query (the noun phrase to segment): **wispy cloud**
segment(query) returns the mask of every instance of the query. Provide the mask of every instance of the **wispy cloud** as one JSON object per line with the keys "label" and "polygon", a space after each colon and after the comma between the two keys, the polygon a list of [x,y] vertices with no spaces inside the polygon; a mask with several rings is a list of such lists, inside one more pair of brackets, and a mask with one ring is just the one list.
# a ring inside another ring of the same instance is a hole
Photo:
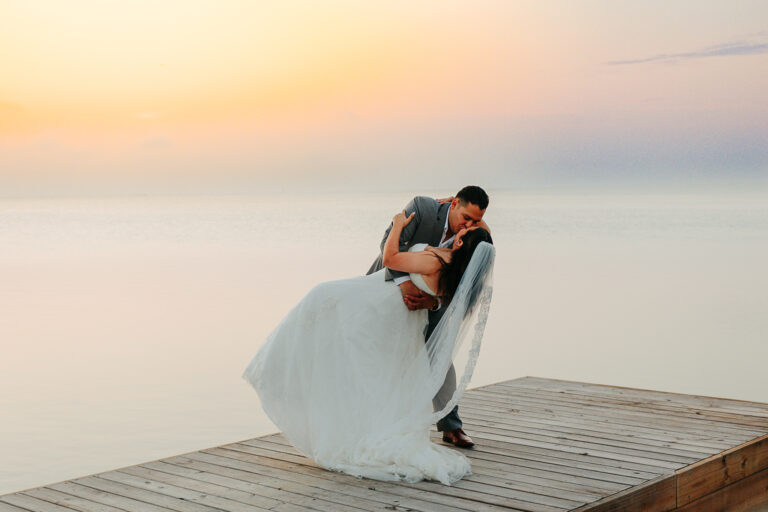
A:
{"label": "wispy cloud", "polygon": [[653,62],[661,62],[672,63],[681,60],[713,57],[734,56],[755,55],[768,53],[768,33],[763,32],[758,34],[752,39],[725,43],[689,52],[659,54],[644,58],[627,60],[608,61],[604,64],[613,66],[618,65],[637,64]]}

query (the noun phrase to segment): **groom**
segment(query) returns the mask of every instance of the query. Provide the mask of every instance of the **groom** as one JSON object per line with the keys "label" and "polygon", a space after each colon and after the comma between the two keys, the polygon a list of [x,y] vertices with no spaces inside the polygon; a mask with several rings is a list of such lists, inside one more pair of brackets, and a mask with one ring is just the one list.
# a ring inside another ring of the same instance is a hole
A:
{"label": "groom", "polygon": [[[478,225],[484,226],[482,219],[489,202],[488,194],[481,188],[476,186],[468,186],[461,189],[450,201],[443,202],[427,197],[419,196],[410,201],[405,208],[406,217],[415,212],[414,219],[404,228],[400,238],[400,251],[408,251],[413,244],[426,243],[434,247],[452,247],[455,234],[462,229]],[[439,304],[435,298],[419,290],[410,280],[409,274],[387,269],[385,273],[386,280],[393,280],[400,288],[404,303],[409,310],[429,309],[429,322],[424,335],[427,340],[439,322],[448,304]],[[468,448],[474,445],[473,440],[462,430],[462,422],[458,415],[458,406],[455,406],[450,413],[437,423],[437,430],[443,432],[443,441],[462,448]],[[452,364],[442,386],[433,400],[434,411],[439,411],[448,403],[456,388],[456,374]],[[370,274],[383,268],[381,253],[366,274]],[[384,235],[381,245],[382,252],[392,226],[390,225]]]}

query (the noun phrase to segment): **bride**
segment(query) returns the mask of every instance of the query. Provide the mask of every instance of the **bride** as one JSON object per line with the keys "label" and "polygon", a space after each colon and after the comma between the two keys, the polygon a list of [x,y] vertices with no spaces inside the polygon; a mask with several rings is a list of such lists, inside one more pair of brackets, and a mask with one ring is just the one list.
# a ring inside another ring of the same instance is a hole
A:
{"label": "bride", "polygon": [[[456,450],[430,442],[429,427],[456,405],[471,376],[477,357],[490,302],[494,250],[489,232],[480,226],[459,231],[450,250],[417,244],[408,252],[399,252],[399,240],[403,228],[413,220],[403,212],[396,215],[383,252],[383,264],[388,268],[410,273],[415,286],[447,303],[445,314],[425,344],[426,310],[409,311],[403,304],[399,287],[384,278],[384,269],[369,275],[318,284],[280,321],[242,375],[254,387],[268,416],[298,450],[329,470],[381,480],[414,482],[424,479],[436,480],[448,485],[471,473],[469,460]],[[432,412],[432,398],[443,383],[447,370],[463,344],[467,361],[455,393],[442,411]]]}

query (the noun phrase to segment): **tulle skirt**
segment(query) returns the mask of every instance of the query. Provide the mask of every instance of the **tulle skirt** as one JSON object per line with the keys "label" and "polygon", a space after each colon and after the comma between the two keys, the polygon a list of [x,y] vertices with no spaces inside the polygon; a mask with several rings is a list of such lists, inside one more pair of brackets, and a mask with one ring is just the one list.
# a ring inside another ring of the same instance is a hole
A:
{"label": "tulle skirt", "polygon": [[327,469],[380,480],[405,480],[411,482],[428,479],[450,484],[470,473],[470,461],[456,450],[432,443],[429,438],[431,397],[426,387],[429,376],[429,363],[425,349],[424,332],[427,322],[427,311],[409,311],[402,302],[399,288],[380,273],[323,283],[312,289],[286,316],[271,334],[248,366],[243,375],[257,391],[265,412],[297,449]]}

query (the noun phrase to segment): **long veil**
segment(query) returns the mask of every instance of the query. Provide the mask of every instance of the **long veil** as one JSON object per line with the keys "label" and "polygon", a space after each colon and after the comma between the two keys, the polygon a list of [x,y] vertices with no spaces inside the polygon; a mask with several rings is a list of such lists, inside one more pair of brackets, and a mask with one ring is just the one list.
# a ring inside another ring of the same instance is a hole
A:
{"label": "long veil", "polygon": [[452,397],[440,411],[434,411],[428,422],[433,423],[444,417],[459,401],[471,378],[479,355],[482,338],[487,320],[493,291],[492,279],[495,250],[494,245],[482,241],[476,248],[450,303],[442,318],[428,339],[426,347],[430,368],[427,389],[430,397],[435,395],[442,385],[449,368],[453,360],[467,359],[462,372],[457,369],[457,385]]}
{"label": "long veil", "polygon": [[[353,457],[332,456],[324,459],[327,467],[354,475],[386,480],[403,480],[414,482],[428,477],[448,485],[471,473],[471,464],[464,454],[429,441],[429,427],[443,417],[458,403],[471,378],[479,355],[481,342],[489,312],[492,293],[492,273],[495,256],[494,245],[482,241],[476,248],[455,292],[440,321],[424,345],[413,345],[419,350],[408,359],[400,359],[398,364],[402,365],[384,389],[377,387],[375,391],[378,400],[370,407],[358,405],[359,414],[370,414],[370,426],[355,448]],[[451,398],[440,411],[432,411],[432,399],[441,387],[452,362],[465,361],[462,369],[457,369],[457,386]]]}

